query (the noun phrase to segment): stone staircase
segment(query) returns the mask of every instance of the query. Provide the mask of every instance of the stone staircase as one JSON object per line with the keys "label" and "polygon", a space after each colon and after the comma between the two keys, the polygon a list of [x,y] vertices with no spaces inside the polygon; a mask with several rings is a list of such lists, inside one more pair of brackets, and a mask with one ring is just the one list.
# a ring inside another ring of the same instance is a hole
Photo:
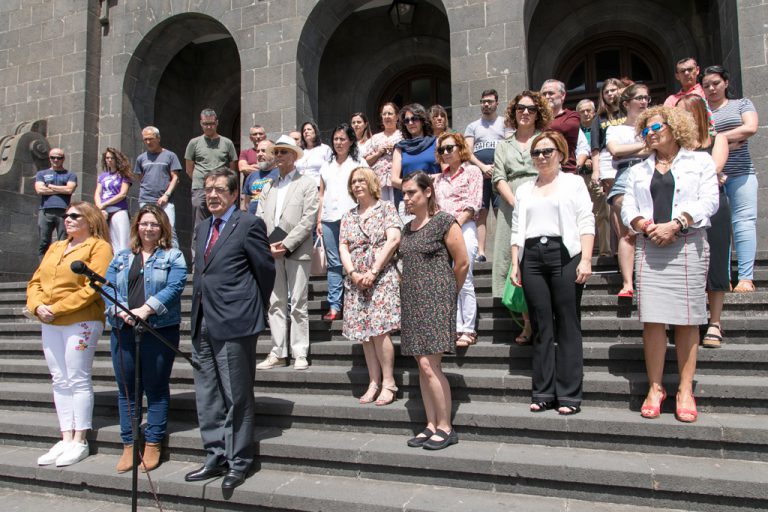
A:
{"label": "stone staircase", "polygon": [[[511,341],[519,329],[499,302],[490,297],[490,264],[479,264],[476,271],[479,315],[479,343],[443,360],[454,396],[454,422],[461,443],[436,453],[406,447],[405,440],[424,424],[414,360],[397,355],[398,400],[388,407],[360,406],[356,399],[368,386],[362,347],[341,337],[341,321],[322,322],[326,283],[313,278],[310,287],[311,368],[301,373],[289,367],[256,373],[258,468],[232,495],[223,495],[217,479],[205,485],[184,483],[183,475],[201,463],[203,454],[196,425],[191,369],[178,360],[173,371],[168,450],[170,459],[150,475],[165,510],[366,511],[637,511],[664,510],[742,511],[768,509],[768,292],[727,296],[723,321],[727,341],[720,350],[700,349],[695,391],[700,412],[699,422],[688,426],[673,419],[674,400],[667,400],[660,420],[641,419],[639,409],[647,388],[641,344],[641,327],[631,302],[617,301],[618,275],[604,274],[591,277],[582,300],[585,368],[583,413],[569,418],[551,412],[530,414],[530,347],[518,347]],[[22,316],[25,283],[0,283],[0,487],[129,503],[130,473],[120,476],[113,470],[121,450],[114,383],[107,335],[100,341],[93,373],[96,389],[95,427],[90,436],[92,457],[69,468],[36,467],[35,460],[59,435],[48,374],[40,345],[40,326]],[[755,278],[759,290],[768,290],[768,253],[760,254]],[[665,386],[673,392],[677,381],[674,348],[670,344]],[[152,506],[147,476],[140,475],[141,503]],[[182,322],[182,349],[190,351],[189,321]],[[595,271],[611,271],[614,260],[595,260]],[[257,343],[260,358],[270,349],[267,333]],[[183,316],[188,319],[191,283],[184,293]]]}

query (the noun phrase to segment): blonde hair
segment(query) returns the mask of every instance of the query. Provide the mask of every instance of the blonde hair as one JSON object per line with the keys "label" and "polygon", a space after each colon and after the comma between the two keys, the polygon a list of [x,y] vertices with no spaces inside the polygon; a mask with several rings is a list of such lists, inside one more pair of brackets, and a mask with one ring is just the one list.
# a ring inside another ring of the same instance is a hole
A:
{"label": "blonde hair", "polygon": [[352,181],[355,174],[360,172],[366,183],[369,193],[373,198],[375,200],[379,200],[381,196],[381,190],[378,176],[370,168],[361,166],[353,169],[348,178],[348,192],[351,198],[357,203],[357,199],[353,193],[352,188]]}
{"label": "blonde hair", "polygon": [[636,121],[635,130],[637,136],[641,137],[649,119],[656,116],[662,117],[671,130],[676,143],[683,148],[691,150],[696,148],[698,140],[696,123],[692,115],[685,110],[677,108],[662,106],[661,105],[649,108],[642,113]]}
{"label": "blonde hair", "polygon": [[83,201],[73,201],[66,210],[76,209],[85,219],[88,224],[90,235],[96,238],[104,240],[108,242],[110,241],[108,226],[104,217],[100,209],[96,208],[93,204]]}

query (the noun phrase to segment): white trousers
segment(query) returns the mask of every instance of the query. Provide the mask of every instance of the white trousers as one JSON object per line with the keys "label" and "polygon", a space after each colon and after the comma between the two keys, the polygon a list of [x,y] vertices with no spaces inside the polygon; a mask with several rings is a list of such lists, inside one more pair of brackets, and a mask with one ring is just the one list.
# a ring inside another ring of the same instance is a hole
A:
{"label": "white trousers", "polygon": [[457,313],[457,333],[476,333],[475,328],[477,312],[477,304],[473,280],[473,271],[474,263],[478,250],[477,229],[476,224],[472,219],[462,226],[462,233],[466,247],[469,260],[469,267],[467,275],[462,287],[458,294]]}
{"label": "white trousers", "polygon": [[[307,357],[309,349],[308,292],[308,285],[311,260],[297,260],[283,257],[275,259],[275,280],[268,313],[273,348],[270,352],[280,359],[288,356],[288,338],[290,341],[290,351],[293,358],[302,357]],[[288,324],[289,306],[290,300],[290,325]]]}
{"label": "white trousers", "polygon": [[120,210],[111,215],[109,226],[111,245],[115,254],[124,249],[128,249],[130,242],[130,222],[129,215],[127,210]]}
{"label": "white trousers", "polygon": [[86,430],[92,428],[92,415],[94,399],[92,380],[92,368],[96,345],[103,329],[103,323],[99,321],[85,321],[65,326],[42,324],[42,338],[44,353],[52,378],[54,400],[61,431]]}

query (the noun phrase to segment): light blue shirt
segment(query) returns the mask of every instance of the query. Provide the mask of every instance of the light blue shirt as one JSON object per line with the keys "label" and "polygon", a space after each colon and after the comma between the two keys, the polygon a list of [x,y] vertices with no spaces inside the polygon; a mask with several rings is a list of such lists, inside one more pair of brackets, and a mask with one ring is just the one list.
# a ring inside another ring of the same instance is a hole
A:
{"label": "light blue shirt", "polygon": [[[234,204],[220,217],[222,221],[219,227],[219,234],[221,234],[228,221],[235,210],[235,204]],[[212,221],[206,241],[205,247],[208,247],[213,231],[214,221]]]}

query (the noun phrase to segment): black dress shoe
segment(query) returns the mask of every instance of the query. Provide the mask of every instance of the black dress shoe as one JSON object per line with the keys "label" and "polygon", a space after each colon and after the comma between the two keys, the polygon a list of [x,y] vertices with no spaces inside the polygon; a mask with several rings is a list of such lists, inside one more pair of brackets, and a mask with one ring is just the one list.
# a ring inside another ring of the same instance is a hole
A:
{"label": "black dress shoe", "polygon": [[222,489],[233,489],[244,483],[246,476],[245,472],[233,469],[230,469],[227,473],[222,482]]}
{"label": "black dress shoe", "polygon": [[227,466],[225,465],[210,467],[204,465],[200,468],[185,475],[185,481],[190,482],[194,482],[206,480],[226,474]]}

